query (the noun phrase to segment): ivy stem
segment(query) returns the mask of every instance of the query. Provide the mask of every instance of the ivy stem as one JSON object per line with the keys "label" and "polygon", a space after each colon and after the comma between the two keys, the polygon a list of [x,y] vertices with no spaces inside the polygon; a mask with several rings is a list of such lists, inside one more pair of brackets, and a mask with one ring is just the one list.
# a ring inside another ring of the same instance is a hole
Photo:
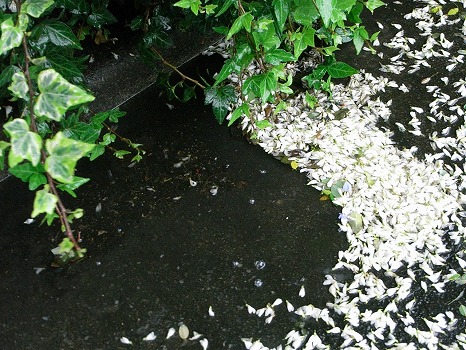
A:
{"label": "ivy stem", "polygon": [[[53,179],[49,173],[45,172],[48,184],[52,193],[57,199],[57,204],[55,209],[59,216],[62,225],[65,229],[66,234],[73,244],[76,251],[79,251],[81,248],[74,236],[67,216],[66,209],[61,200]],[[33,105],[34,95],[34,90],[30,74],[29,67],[30,57],[25,34],[23,35],[22,44],[25,57],[24,73],[27,80],[29,95],[28,107],[30,116],[30,122],[31,128],[34,133],[38,133],[38,129],[35,117]],[[41,163],[44,164],[47,157],[46,153],[42,148],[41,153]],[[15,1],[18,13],[20,12],[21,2],[17,0]]]}
{"label": "ivy stem", "polygon": [[183,73],[175,66],[171,63],[167,61],[159,51],[153,47],[151,47],[151,50],[159,57],[163,64],[167,66],[177,73],[179,75],[185,80],[187,80],[193,83],[202,89],[205,90],[206,87],[200,83],[196,80],[191,78]]}

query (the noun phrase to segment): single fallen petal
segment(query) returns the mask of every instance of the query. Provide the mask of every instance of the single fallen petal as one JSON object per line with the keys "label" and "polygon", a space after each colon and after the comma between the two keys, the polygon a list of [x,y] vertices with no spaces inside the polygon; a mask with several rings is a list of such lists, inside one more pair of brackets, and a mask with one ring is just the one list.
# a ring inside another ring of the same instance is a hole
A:
{"label": "single fallen petal", "polygon": [[143,341],[152,341],[156,339],[156,336],[154,332],[150,332],[147,336],[143,338]]}
{"label": "single fallen petal", "polygon": [[168,339],[174,335],[176,331],[175,328],[172,327],[168,330],[167,334],[166,339]]}
{"label": "single fallen petal", "polygon": [[183,325],[180,325],[178,332],[181,339],[187,339],[189,336],[189,329],[186,325],[182,324]]}
{"label": "single fallen petal", "polygon": [[120,340],[121,343],[124,344],[131,345],[133,344],[132,341],[131,341],[126,337],[121,337]]}

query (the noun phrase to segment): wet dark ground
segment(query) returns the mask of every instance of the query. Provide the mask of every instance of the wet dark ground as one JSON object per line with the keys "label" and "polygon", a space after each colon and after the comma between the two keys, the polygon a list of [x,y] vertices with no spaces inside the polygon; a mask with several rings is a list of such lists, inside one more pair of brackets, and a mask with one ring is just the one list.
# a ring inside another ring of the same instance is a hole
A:
{"label": "wet dark ground", "polygon": [[[88,253],[84,260],[64,268],[50,267],[53,256],[50,252],[62,239],[59,229],[23,224],[32,210],[32,197],[24,184],[12,178],[0,183],[0,248],[3,252],[0,256],[0,349],[111,349],[128,348],[119,341],[123,335],[133,341],[135,348],[172,349],[201,347],[195,342],[183,343],[177,335],[165,341],[166,331],[182,322],[209,339],[209,349],[229,348],[242,349],[241,337],[260,338],[265,345],[275,345],[297,322],[283,305],[277,306],[277,316],[271,324],[247,313],[245,302],[259,309],[279,297],[297,305],[310,302],[319,307],[331,298],[322,283],[324,277],[335,263],[338,250],[345,249],[345,237],[337,232],[338,209],[328,202],[318,200],[321,195],[306,185],[306,178],[247,142],[241,135],[217,125],[209,109],[199,100],[184,105],[166,101],[155,88],[136,96],[121,108],[129,112],[117,132],[143,144],[147,153],[142,162],[130,168],[130,161],[120,161],[108,156],[80,167],[78,175],[91,177],[92,181],[81,190],[77,201],[66,199],[68,207],[84,207],[86,216],[76,224]],[[420,146],[419,156],[430,151],[429,139],[399,132],[394,123],[410,121],[407,105],[418,105],[429,98],[419,86],[425,77],[422,70],[413,76],[390,76],[411,87],[411,93],[403,94],[394,89],[381,96],[384,100],[393,99],[393,116],[380,126],[394,130],[394,139],[400,147]],[[386,26],[381,38],[390,38],[397,31],[390,23],[400,23],[406,7],[393,6],[377,12],[377,20]],[[367,53],[351,61],[352,51],[342,51],[344,61],[378,74],[380,59]],[[444,125],[431,125],[425,122],[421,129],[426,135],[435,128],[442,129]],[[426,309],[436,306],[437,294],[424,302]],[[143,342],[142,338],[152,331],[158,336],[154,342]],[[441,296],[454,300],[459,289]],[[298,293],[303,284],[306,289],[306,298],[299,298]],[[367,22],[371,32],[378,30],[374,23]],[[432,84],[438,84],[441,75],[432,78]],[[207,312],[211,305],[215,314],[212,318]],[[213,187],[219,187],[216,196],[210,192]],[[406,34],[415,37],[416,28]],[[439,59],[439,67],[446,65]],[[170,109],[167,102],[176,108]]]}
{"label": "wet dark ground", "polygon": [[[109,156],[81,166],[78,175],[93,178],[79,193],[79,201],[65,200],[69,207],[84,207],[86,216],[75,225],[88,252],[84,260],[64,268],[50,267],[53,256],[50,251],[62,240],[58,229],[23,224],[31,212],[32,198],[23,184],[12,178],[1,183],[0,220],[1,269],[0,339],[1,349],[111,349],[124,348],[119,339],[125,335],[139,348],[178,349],[182,344],[178,336],[165,340],[166,331],[182,322],[209,339],[209,348],[243,348],[240,337],[254,337],[272,345],[284,337],[296,322],[286,310],[285,303],[277,307],[277,316],[270,325],[264,325],[264,319],[247,314],[245,302],[259,309],[279,297],[299,306],[309,300],[321,307],[330,296],[321,281],[335,263],[338,250],[345,248],[345,236],[338,234],[337,221],[338,209],[329,202],[319,200],[320,194],[307,185],[305,176],[267,155],[259,147],[249,144],[243,137],[216,123],[209,108],[199,100],[186,104],[175,103],[171,110],[165,101],[153,87],[122,106],[128,114],[118,132],[144,145],[147,154],[141,163],[128,167],[130,161],[119,161]],[[152,331],[158,336],[154,342],[143,342],[142,338]],[[306,288],[305,299],[297,296],[302,285]],[[213,318],[208,313],[210,305],[215,313]],[[218,191],[215,196],[210,191],[216,186]],[[190,179],[198,184],[191,187]],[[40,274],[36,268],[45,268]]]}

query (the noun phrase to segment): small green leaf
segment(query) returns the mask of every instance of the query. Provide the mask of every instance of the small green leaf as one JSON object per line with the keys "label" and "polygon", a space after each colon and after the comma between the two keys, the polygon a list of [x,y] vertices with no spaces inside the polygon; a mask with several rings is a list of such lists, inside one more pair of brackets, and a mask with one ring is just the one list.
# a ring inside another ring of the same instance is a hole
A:
{"label": "small green leaf", "polygon": [[49,185],[45,185],[42,190],[36,192],[33,208],[33,213],[32,211],[31,217],[33,218],[42,213],[52,214],[54,212],[56,205],[58,201],[57,197],[50,192]]}
{"label": "small green leaf", "polygon": [[365,4],[366,8],[372,12],[379,7],[387,5],[385,3],[380,0],[369,0],[365,2]]}
{"label": "small green leaf", "polygon": [[253,18],[253,17],[250,12],[247,12],[242,15],[236,18],[231,27],[225,40],[229,40],[233,35],[237,33],[242,29],[245,28],[249,33],[251,30],[251,25]]}
{"label": "small green leaf", "polygon": [[62,132],[57,132],[53,139],[48,139],[46,142],[46,148],[49,155],[45,162],[45,170],[55,179],[63,183],[72,183],[74,178],[73,177],[77,161],[90,152],[96,145],[74,140],[65,137]]}
{"label": "small green leaf", "polygon": [[28,99],[28,95],[29,87],[25,76],[23,72],[20,71],[13,74],[11,83],[9,87],[8,88],[11,92],[13,96],[26,100]]}
{"label": "small green leaf", "polygon": [[131,152],[126,150],[116,150],[113,154],[116,158],[121,159],[123,159],[125,155],[131,154]]}
{"label": "small green leaf", "polygon": [[16,47],[20,46],[23,38],[23,32],[19,28],[14,26],[13,19],[9,18],[2,22],[0,27],[2,33],[0,39],[0,56],[6,53],[10,50]]}
{"label": "small green leaf", "polygon": [[106,7],[106,2],[91,1],[91,14],[88,16],[87,21],[88,24],[96,28],[100,28],[104,25],[115,23],[117,22],[117,20],[110,11]]}
{"label": "small green leaf", "polygon": [[94,97],[86,92],[82,89],[68,82],[58,73],[52,69],[47,69],[39,73],[37,82],[40,93],[34,106],[34,111],[37,116],[43,116],[58,122],[69,108],[83,103],[93,101]]}
{"label": "small green leaf", "polygon": [[459,311],[461,315],[466,317],[466,306],[464,305],[460,305],[459,310]]}
{"label": "small green leaf", "polygon": [[86,183],[91,179],[87,178],[84,178],[76,176],[73,176],[72,182],[65,184],[60,184],[57,186],[59,189],[68,193],[73,197],[75,198],[77,197],[75,192],[74,191],[82,185]]}
{"label": "small green leaf", "polygon": [[101,145],[96,145],[92,151],[90,157],[90,161],[92,161],[94,160],[105,153],[105,146]]}
{"label": "small green leaf", "polygon": [[295,56],[289,52],[282,49],[272,49],[265,54],[265,61],[273,65],[278,65],[279,63],[286,62],[295,61]]}
{"label": "small green leaf", "polygon": [[232,5],[237,1],[235,0],[225,0],[227,1],[223,1],[222,7],[220,9],[217,13],[215,17],[218,17],[227,11],[231,6]]}
{"label": "small green leaf", "polygon": [[223,123],[228,112],[229,108],[232,103],[236,102],[236,96],[234,88],[230,85],[219,87],[207,87],[205,90],[205,104],[212,104],[213,113],[219,123],[219,124]]}
{"label": "small green leaf", "polygon": [[243,103],[240,107],[236,108],[232,113],[231,117],[229,121],[228,126],[230,126],[237,120],[244,115],[249,116],[250,113],[248,104],[247,103]]}
{"label": "small green leaf", "polygon": [[269,122],[271,121],[265,120],[260,120],[256,122],[256,126],[260,129],[262,130],[268,127],[271,127],[272,125],[273,124]]}
{"label": "small green leaf", "polygon": [[26,13],[35,18],[39,18],[48,8],[54,4],[54,0],[25,0],[21,7],[21,11]]}
{"label": "small green leaf", "polygon": [[333,63],[327,67],[327,70],[329,74],[332,78],[345,78],[357,73],[358,71],[349,65],[343,62],[335,62]]}
{"label": "small green leaf", "polygon": [[9,166],[14,167],[15,166],[25,159],[29,160],[35,167],[38,164],[40,160],[42,145],[42,140],[39,135],[29,130],[29,126],[25,120],[17,118],[5,124],[4,129],[10,134],[11,142],[11,149],[9,153]]}
{"label": "small green leaf", "polygon": [[227,59],[222,67],[220,71],[215,77],[215,84],[213,85],[217,85],[226,79],[230,74],[234,72],[238,72],[241,68],[236,62],[235,60],[231,59]]}

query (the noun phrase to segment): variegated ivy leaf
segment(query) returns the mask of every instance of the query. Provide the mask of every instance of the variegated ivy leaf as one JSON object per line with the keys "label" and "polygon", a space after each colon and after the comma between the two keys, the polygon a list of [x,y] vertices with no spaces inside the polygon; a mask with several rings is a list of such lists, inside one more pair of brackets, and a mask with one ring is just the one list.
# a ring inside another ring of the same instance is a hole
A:
{"label": "variegated ivy leaf", "polygon": [[15,97],[27,100],[27,94],[29,90],[28,84],[25,76],[23,72],[20,71],[13,74],[11,83],[9,87],[8,88]]}
{"label": "variegated ivy leaf", "polygon": [[332,22],[334,23],[346,19],[346,13],[350,11],[352,7],[356,4],[356,0],[315,0],[315,2],[323,20],[325,27],[329,27],[330,23]]}
{"label": "variegated ivy leaf", "polygon": [[0,47],[0,55],[2,55],[14,48],[20,46],[23,38],[23,32],[19,28],[15,26],[12,19],[8,18],[2,22],[0,28],[1,28]]}
{"label": "variegated ivy leaf", "polygon": [[37,134],[29,130],[29,126],[25,120],[17,118],[9,122],[4,125],[4,129],[10,134],[11,148],[9,155],[9,166],[13,167],[21,162],[25,159],[29,160],[35,167],[38,164],[40,160],[42,145],[42,138]]}
{"label": "variegated ivy leaf", "polygon": [[49,185],[44,185],[44,188],[41,190],[36,192],[36,195],[34,200],[33,211],[31,217],[33,218],[42,213],[52,214],[58,201],[57,197],[51,193],[50,193],[49,189]]}
{"label": "variegated ivy leaf", "polygon": [[48,69],[39,73],[38,78],[38,88],[40,93],[34,106],[34,111],[36,115],[45,117],[56,121],[60,121],[62,117],[70,107],[95,100],[93,96],[89,94],[84,90],[70,83],[53,69]]}
{"label": "variegated ivy leaf", "polygon": [[58,132],[53,139],[48,139],[46,142],[46,148],[49,155],[45,162],[45,169],[54,179],[63,183],[71,183],[74,181],[74,177],[73,177],[77,161],[91,151],[96,145],[66,138],[62,132]]}
{"label": "variegated ivy leaf", "polygon": [[26,13],[35,18],[37,18],[41,16],[43,12],[49,8],[50,6],[54,4],[54,0],[25,0],[21,7],[21,11]]}

